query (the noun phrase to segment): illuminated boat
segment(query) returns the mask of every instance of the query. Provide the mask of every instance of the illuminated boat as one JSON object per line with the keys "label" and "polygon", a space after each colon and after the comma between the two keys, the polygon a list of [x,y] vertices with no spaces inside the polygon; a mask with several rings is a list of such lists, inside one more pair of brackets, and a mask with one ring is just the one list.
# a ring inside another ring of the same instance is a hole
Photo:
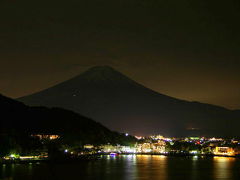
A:
{"label": "illuminated boat", "polygon": [[113,152],[108,155],[113,156],[119,155],[117,154],[119,153],[115,153]]}

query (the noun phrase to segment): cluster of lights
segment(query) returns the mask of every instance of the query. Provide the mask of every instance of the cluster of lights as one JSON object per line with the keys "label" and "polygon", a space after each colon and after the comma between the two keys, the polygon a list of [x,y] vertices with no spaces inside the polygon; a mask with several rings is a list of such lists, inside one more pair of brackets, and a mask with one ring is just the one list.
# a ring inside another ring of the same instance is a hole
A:
{"label": "cluster of lights", "polygon": [[60,136],[59,135],[55,135],[43,134],[35,134],[31,135],[33,137],[37,137],[41,140],[46,139],[51,140],[55,140],[60,138]]}
{"label": "cluster of lights", "polygon": [[[232,144],[232,145],[236,145],[240,144],[240,142],[234,139],[230,140],[226,140],[221,138],[190,137],[184,138],[167,138],[161,135],[156,135],[147,137],[138,136],[134,136],[140,140],[144,140],[143,143],[137,144],[133,147],[127,146],[119,146],[121,145],[114,146],[109,143],[105,145],[94,147],[94,145],[88,144],[84,145],[85,152],[74,152],[69,148],[62,151],[67,154],[71,154],[80,155],[88,153],[90,154],[99,153],[107,153],[111,155],[111,156],[115,156],[120,153],[130,153],[128,154],[142,153],[165,154],[173,152],[174,153],[182,153],[186,152],[182,150],[176,150],[174,149],[170,151],[166,151],[166,147],[167,143],[172,146],[177,142],[185,142],[194,144],[206,147],[208,152],[218,156],[234,156],[240,153],[240,149],[234,148],[228,146],[228,142]],[[13,160],[17,159],[24,160],[32,160],[36,159],[47,158],[47,155],[43,156],[21,156],[18,154],[13,153],[3,158],[9,160]],[[61,136],[57,135],[46,135],[36,134],[38,135],[31,135],[37,137],[41,139],[47,139],[52,140],[57,139]],[[204,150],[189,150],[188,153],[196,156],[205,153]],[[129,136],[129,134],[125,132],[124,136]],[[203,145],[208,145],[204,146]]]}

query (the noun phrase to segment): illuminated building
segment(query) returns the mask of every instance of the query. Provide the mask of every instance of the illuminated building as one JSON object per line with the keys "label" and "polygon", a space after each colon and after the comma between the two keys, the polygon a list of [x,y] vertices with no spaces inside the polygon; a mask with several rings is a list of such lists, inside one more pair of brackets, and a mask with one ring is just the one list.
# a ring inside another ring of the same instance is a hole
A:
{"label": "illuminated building", "polygon": [[137,152],[136,147],[124,146],[116,145],[118,146],[108,145],[103,145],[99,147],[101,150],[101,152],[108,153],[114,152],[121,153],[135,153]]}
{"label": "illuminated building", "polygon": [[36,135],[32,135],[30,136],[37,137],[41,140],[47,139],[50,140],[54,140],[60,138],[60,136],[59,135],[55,135],[43,134],[34,134]]}
{"label": "illuminated building", "polygon": [[85,146],[84,144],[84,149],[93,149],[95,147],[93,145],[87,144]]}
{"label": "illuminated building", "polygon": [[223,139],[222,138],[218,138],[212,137],[214,138],[210,138],[209,141],[223,141]]}
{"label": "illuminated building", "polygon": [[154,136],[150,136],[151,139],[156,140],[161,140],[165,138],[161,135],[152,135]]}
{"label": "illuminated building", "polygon": [[236,140],[231,140],[231,143],[236,144],[238,144],[240,142]]}
{"label": "illuminated building", "polygon": [[156,143],[148,143],[138,144],[136,147],[136,152],[139,153],[165,153],[166,142],[162,140],[158,140],[158,142]]}
{"label": "illuminated building", "polygon": [[135,147],[125,146],[120,146],[119,148],[122,153],[136,153],[136,148]]}
{"label": "illuminated building", "polygon": [[136,151],[137,153],[141,153],[142,151],[142,144],[138,144],[136,147]]}
{"label": "illuminated building", "polygon": [[107,153],[113,152],[117,152],[120,150],[116,147],[118,146],[114,146],[109,144],[108,145],[104,145],[100,146],[101,151]]}
{"label": "illuminated building", "polygon": [[219,155],[234,156],[235,154],[235,152],[233,148],[229,147],[216,147],[213,152],[215,155]]}
{"label": "illuminated building", "polygon": [[157,143],[153,143],[152,146],[152,152],[155,153],[164,153],[165,151],[166,144],[165,141],[161,140],[160,139]]}
{"label": "illuminated building", "polygon": [[138,148],[138,152],[143,153],[148,153],[152,152],[151,143],[144,143],[139,146],[142,148]]}

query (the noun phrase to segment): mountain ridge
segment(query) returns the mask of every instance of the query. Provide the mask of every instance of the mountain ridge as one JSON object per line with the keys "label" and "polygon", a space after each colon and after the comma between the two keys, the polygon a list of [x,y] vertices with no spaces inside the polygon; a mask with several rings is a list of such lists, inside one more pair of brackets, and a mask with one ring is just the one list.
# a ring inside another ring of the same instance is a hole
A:
{"label": "mountain ridge", "polygon": [[107,128],[98,122],[71,111],[60,108],[33,107],[27,106],[20,102],[14,100],[10,98],[4,96],[0,94],[0,110],[1,114],[0,129],[0,134],[11,134],[14,132],[15,135],[25,134],[29,135],[34,134],[58,134],[64,139],[70,136],[71,138],[67,141],[76,142],[88,143],[97,144],[104,144],[111,143],[115,144],[120,143],[120,144],[129,142],[134,141],[133,137],[129,135],[129,138],[125,136],[125,134],[112,131]]}
{"label": "mountain ridge", "polygon": [[[93,67],[77,76],[56,85],[52,87],[34,94],[17,99],[29,105],[41,105],[51,107],[60,107],[74,111],[97,120],[113,130],[127,131],[134,134],[142,134],[161,133],[169,135],[186,135],[186,129],[201,129],[204,131],[195,134],[219,134],[228,131],[224,128],[229,126],[228,119],[233,119],[234,123],[239,123],[239,117],[238,113],[220,106],[212,105],[204,103],[187,101],[164,95],[145,87],[112,68],[107,66]],[[214,125],[218,124],[219,128]]]}

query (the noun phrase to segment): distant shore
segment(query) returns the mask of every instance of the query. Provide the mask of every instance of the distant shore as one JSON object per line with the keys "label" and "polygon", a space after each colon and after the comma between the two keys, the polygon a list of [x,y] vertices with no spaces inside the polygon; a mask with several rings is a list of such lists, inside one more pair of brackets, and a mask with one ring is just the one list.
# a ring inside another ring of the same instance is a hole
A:
{"label": "distant shore", "polygon": [[[223,155],[209,154],[198,154],[182,153],[122,153],[118,155],[151,155],[149,156],[156,155],[167,156],[172,157],[170,156],[175,157],[192,157],[196,156],[201,157],[229,157],[240,158],[240,155],[231,156],[227,155]],[[107,155],[106,153],[105,155]]]}
{"label": "distant shore", "polygon": [[[68,163],[92,161],[97,160],[101,158],[101,156],[107,156],[111,154],[107,153],[100,153],[98,154],[86,155],[82,155],[77,157],[67,158],[56,158],[52,159],[48,158],[40,159],[31,159],[27,160],[15,159],[8,160],[2,159],[0,159],[0,164],[27,164],[44,162],[49,163]],[[147,155],[151,156],[156,155],[170,157],[223,157],[240,158],[240,155],[234,156],[221,155],[207,154],[196,154],[178,153],[167,153],[169,154],[161,153],[120,153],[113,156],[130,155]]]}

